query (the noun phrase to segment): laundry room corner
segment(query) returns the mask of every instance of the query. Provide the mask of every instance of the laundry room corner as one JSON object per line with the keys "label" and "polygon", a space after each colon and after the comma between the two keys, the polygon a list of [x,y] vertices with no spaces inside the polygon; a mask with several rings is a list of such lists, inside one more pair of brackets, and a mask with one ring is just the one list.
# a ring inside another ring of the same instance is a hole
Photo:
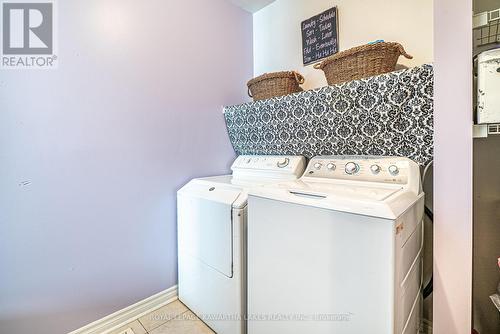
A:
{"label": "laundry room corner", "polygon": [[500,331],[500,248],[499,229],[500,178],[495,175],[500,165],[500,0],[187,0],[183,1],[133,0],[0,0],[0,303],[0,334],[83,334],[493,334]]}
{"label": "laundry room corner", "polygon": [[252,75],[252,15],[224,0],[204,1],[107,1],[55,1],[55,14],[58,67],[54,69],[0,69],[0,262],[2,270],[0,281],[0,332],[13,334],[36,333],[44,334],[67,333],[169,288],[177,284],[176,191],[192,177],[227,172],[235,155],[227,139],[221,106],[247,99],[245,91],[238,87]]}

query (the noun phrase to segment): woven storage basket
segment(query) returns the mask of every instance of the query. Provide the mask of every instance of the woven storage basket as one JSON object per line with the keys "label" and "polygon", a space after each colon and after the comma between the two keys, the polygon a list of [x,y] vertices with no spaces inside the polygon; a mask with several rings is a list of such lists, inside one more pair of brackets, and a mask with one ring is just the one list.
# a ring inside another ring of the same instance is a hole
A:
{"label": "woven storage basket", "polygon": [[267,73],[250,80],[247,84],[249,97],[250,95],[255,101],[259,100],[268,99],[274,97],[286,95],[302,91],[299,85],[304,83],[304,79],[303,76],[296,72],[292,71],[287,71],[283,72]]}
{"label": "woven storage basket", "polygon": [[413,57],[406,53],[402,45],[398,43],[390,42],[381,42],[373,44],[363,45],[339,53],[326,59],[322,62],[314,65],[314,68],[323,70],[329,85],[333,85],[348,81],[356,80],[385,73],[393,71],[401,54],[411,60]]}

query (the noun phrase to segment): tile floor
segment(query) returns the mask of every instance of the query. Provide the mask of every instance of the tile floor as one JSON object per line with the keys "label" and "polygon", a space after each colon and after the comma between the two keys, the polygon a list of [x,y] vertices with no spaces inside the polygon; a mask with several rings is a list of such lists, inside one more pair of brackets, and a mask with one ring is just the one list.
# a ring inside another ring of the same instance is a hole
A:
{"label": "tile floor", "polygon": [[[175,301],[156,310],[120,328],[107,334],[120,334],[127,330],[126,334],[216,334],[207,326],[183,304],[178,300]],[[419,333],[431,333],[432,329],[429,330],[427,325],[425,329],[421,326]]]}
{"label": "tile floor", "polygon": [[179,301],[177,300],[156,310],[108,334],[116,334],[121,333],[127,329],[131,329],[133,332],[129,330],[126,334],[211,334],[215,333],[200,320],[184,305]]}

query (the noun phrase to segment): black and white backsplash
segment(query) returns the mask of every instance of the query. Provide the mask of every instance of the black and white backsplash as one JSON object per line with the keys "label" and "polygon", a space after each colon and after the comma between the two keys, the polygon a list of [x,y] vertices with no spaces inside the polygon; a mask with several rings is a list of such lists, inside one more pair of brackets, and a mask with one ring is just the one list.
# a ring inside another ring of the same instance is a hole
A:
{"label": "black and white backsplash", "polygon": [[237,154],[278,154],[303,155],[309,158],[318,155],[357,155],[402,156],[407,157],[423,165],[431,161],[433,157],[433,66],[428,64],[422,66],[360,80],[251,103],[224,108],[224,112],[230,140]]}

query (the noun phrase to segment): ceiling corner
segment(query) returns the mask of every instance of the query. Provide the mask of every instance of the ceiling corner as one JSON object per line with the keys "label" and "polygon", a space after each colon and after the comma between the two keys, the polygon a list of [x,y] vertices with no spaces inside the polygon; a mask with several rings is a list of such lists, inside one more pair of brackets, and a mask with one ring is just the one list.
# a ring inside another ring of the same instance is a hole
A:
{"label": "ceiling corner", "polygon": [[276,0],[229,0],[230,2],[239,7],[251,13],[254,13],[265,7],[275,1]]}

